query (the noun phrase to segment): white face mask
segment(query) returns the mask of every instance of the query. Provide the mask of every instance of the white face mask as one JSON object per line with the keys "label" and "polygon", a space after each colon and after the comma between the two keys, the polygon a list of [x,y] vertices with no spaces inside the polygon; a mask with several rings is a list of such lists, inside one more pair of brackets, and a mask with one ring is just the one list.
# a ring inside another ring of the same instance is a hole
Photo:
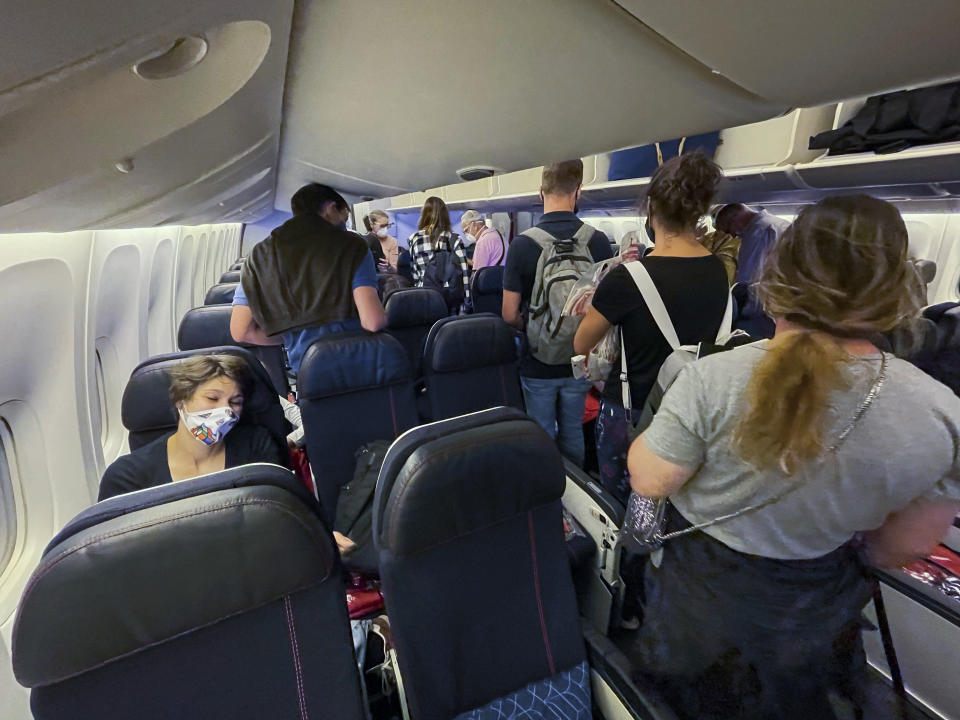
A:
{"label": "white face mask", "polygon": [[383,228],[379,228],[376,232],[376,235],[380,238],[384,238],[388,237],[388,228],[386,227],[381,227]]}
{"label": "white face mask", "polygon": [[468,232],[466,233],[465,234],[465,240],[466,244],[473,244],[477,241],[476,237],[472,234]]}
{"label": "white face mask", "polygon": [[197,440],[207,445],[211,445],[220,441],[234,426],[238,420],[236,413],[228,406],[224,406],[213,409],[193,412],[186,412],[182,407],[178,410],[183,423]]}

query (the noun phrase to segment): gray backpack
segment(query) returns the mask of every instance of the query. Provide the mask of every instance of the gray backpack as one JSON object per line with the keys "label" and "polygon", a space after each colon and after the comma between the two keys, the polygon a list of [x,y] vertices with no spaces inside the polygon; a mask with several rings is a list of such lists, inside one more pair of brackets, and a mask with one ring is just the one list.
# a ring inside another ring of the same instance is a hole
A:
{"label": "gray backpack", "polygon": [[582,276],[593,270],[594,262],[588,246],[596,230],[591,225],[583,224],[571,239],[558,239],[537,226],[522,233],[537,242],[541,249],[531,299],[526,332],[531,355],[540,362],[550,365],[569,365],[573,353],[573,339],[580,323],[581,317],[563,317],[562,311],[572,288]]}

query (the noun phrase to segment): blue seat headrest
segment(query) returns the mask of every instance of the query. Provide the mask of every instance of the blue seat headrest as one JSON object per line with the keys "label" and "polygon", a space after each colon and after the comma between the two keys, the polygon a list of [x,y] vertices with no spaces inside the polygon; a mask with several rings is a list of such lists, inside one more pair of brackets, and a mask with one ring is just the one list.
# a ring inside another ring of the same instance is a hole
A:
{"label": "blue seat headrest", "polygon": [[564,464],[556,445],[539,425],[517,409],[495,408],[415,428],[402,435],[387,452],[379,477],[375,494],[373,518],[375,545],[397,556],[408,556],[449,540],[493,525],[562,498],[566,483]]}
{"label": "blue seat headrest", "polygon": [[204,300],[204,305],[225,304],[232,303],[236,289],[239,284],[238,282],[231,282],[229,283],[219,283],[212,286],[208,291]]}
{"label": "blue seat headrest", "polygon": [[436,290],[425,288],[407,288],[394,291],[387,298],[385,306],[388,327],[392,329],[398,329],[410,327],[430,327],[438,320],[448,315],[448,308],[442,295]]}
{"label": "blue seat headrest", "polygon": [[132,450],[161,435],[175,430],[179,421],[177,413],[170,398],[168,370],[186,358],[199,355],[220,354],[240,356],[248,363],[253,381],[250,395],[244,399],[244,406],[240,422],[265,426],[285,447],[286,423],[282,409],[269,377],[261,364],[249,350],[235,346],[218,346],[156,356],[139,364],[133,371],[124,391],[121,407],[121,419],[124,426],[131,433],[130,442]]}
{"label": "blue seat headrest", "polygon": [[482,268],[476,271],[472,286],[474,292],[485,294],[498,294],[502,292],[503,286],[503,276],[504,268],[501,266],[491,266]]}
{"label": "blue seat headrest", "polygon": [[226,283],[239,282],[241,275],[241,270],[228,270],[222,274],[218,282],[221,283]]}
{"label": "blue seat headrest", "polygon": [[[24,591],[13,631],[13,663],[19,683],[32,688],[58,683],[187,633],[324,582],[337,571],[336,552],[316,503],[290,471],[269,464],[238,467],[195,479],[139,491],[99,503],[77,517],[47,549]],[[63,643],[78,633],[83,633],[83,643]]]}
{"label": "blue seat headrest", "polygon": [[424,367],[427,372],[450,372],[494,365],[508,364],[516,361],[517,349],[512,328],[499,317],[490,313],[445,318],[436,323],[431,329],[426,339],[424,355]]}
{"label": "blue seat headrest", "polygon": [[223,304],[202,306],[188,310],[181,321],[178,333],[178,346],[181,351],[216,346],[236,345],[247,346],[233,340],[230,331],[230,319],[232,312],[232,306]]}
{"label": "blue seat headrest", "polygon": [[385,333],[372,334],[365,331],[335,334],[320,338],[309,347],[302,360],[298,376],[298,396],[302,399],[315,399],[408,382],[412,379],[408,356],[399,341]]}

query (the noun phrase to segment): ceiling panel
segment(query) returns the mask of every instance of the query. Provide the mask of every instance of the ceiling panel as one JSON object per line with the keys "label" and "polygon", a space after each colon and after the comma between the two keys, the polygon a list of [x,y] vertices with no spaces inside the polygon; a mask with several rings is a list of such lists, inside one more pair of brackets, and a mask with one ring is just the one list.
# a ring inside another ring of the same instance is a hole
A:
{"label": "ceiling panel", "polygon": [[616,0],[623,8],[686,53],[745,88],[765,98],[798,107],[815,105],[960,75],[960,2],[953,0],[771,0]]}

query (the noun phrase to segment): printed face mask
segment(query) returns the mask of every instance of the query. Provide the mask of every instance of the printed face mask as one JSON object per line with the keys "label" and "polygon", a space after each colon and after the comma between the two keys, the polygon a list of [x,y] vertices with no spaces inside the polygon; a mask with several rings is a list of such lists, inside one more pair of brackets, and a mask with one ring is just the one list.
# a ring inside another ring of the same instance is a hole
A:
{"label": "printed face mask", "polygon": [[194,412],[187,412],[180,408],[179,413],[184,424],[197,439],[207,445],[215,444],[227,434],[238,421],[237,415],[228,405],[212,409]]}

